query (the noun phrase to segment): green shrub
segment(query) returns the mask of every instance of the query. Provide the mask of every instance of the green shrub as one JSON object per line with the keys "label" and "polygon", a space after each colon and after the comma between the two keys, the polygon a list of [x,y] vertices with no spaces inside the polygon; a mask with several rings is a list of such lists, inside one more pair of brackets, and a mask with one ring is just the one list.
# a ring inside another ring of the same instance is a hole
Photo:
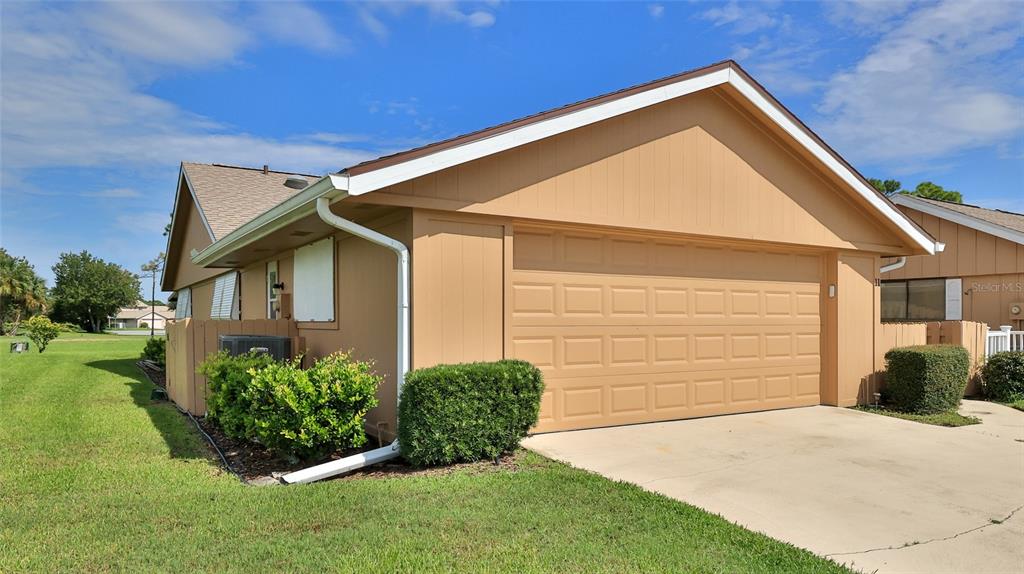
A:
{"label": "green shrub", "polygon": [[1012,402],[1024,400],[1024,351],[1007,351],[994,354],[987,359],[982,372],[986,395],[994,400],[1002,402]]}
{"label": "green shrub", "polygon": [[362,446],[366,441],[364,422],[366,413],[378,404],[375,393],[382,379],[372,371],[372,363],[353,360],[346,353],[336,353],[320,359],[308,370],[300,369],[298,359],[285,363],[275,362],[268,354],[254,353],[233,357],[221,352],[208,358],[199,368],[208,380],[207,417],[219,424],[227,436],[257,442],[278,453],[299,458],[312,458],[338,449]]}
{"label": "green shrub", "polygon": [[237,356],[231,356],[225,351],[221,351],[208,357],[198,368],[198,372],[207,378],[207,417],[218,424],[228,437],[239,439],[247,439],[249,435],[247,426],[252,422],[248,404],[243,397],[244,391],[250,386],[253,375],[252,371],[262,369],[273,363],[274,359],[265,353],[253,352]]}
{"label": "green shrub", "polygon": [[398,432],[402,455],[414,465],[423,466],[492,459],[517,447],[520,440],[537,421],[543,385],[542,375],[538,369],[527,362],[516,360],[504,360],[499,362],[443,365],[411,371],[407,376],[402,390],[399,414]]}
{"label": "green shrub", "polygon": [[149,328],[149,324],[146,322],[141,322],[137,325],[140,329],[144,329]]}
{"label": "green shrub", "polygon": [[966,348],[957,345],[925,345],[890,349],[885,356],[887,369],[886,382],[886,398],[898,411],[921,414],[933,414],[954,410],[958,406],[968,382],[970,361]]}
{"label": "green shrub", "polygon": [[57,325],[50,321],[50,319],[42,315],[37,315],[28,319],[25,323],[28,338],[36,345],[39,352],[42,353],[50,342],[59,336],[60,331]]}
{"label": "green shrub", "polygon": [[382,378],[373,372],[373,363],[354,360],[345,353],[336,353],[319,359],[309,370],[300,369],[298,361],[271,364],[260,370],[252,370],[253,376],[250,386],[243,392],[243,404],[247,405],[252,420],[248,427],[251,433],[250,438],[279,453],[302,458],[312,458],[338,449],[362,446],[366,441],[364,423],[367,412],[378,404],[376,392]]}
{"label": "green shrub", "polygon": [[64,322],[55,323],[61,333],[83,333],[86,331],[78,325],[72,323]]}
{"label": "green shrub", "polygon": [[151,361],[163,367],[166,363],[166,339],[159,337],[154,337],[147,340],[141,355],[142,359]]}

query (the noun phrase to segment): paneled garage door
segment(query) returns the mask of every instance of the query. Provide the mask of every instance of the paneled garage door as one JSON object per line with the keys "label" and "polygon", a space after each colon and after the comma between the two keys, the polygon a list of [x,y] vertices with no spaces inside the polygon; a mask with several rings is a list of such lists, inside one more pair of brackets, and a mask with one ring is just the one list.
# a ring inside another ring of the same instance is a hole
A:
{"label": "paneled garage door", "polygon": [[544,371],[546,385],[537,432],[676,419],[819,404],[820,359],[820,258],[815,255],[729,248],[638,237],[528,228],[516,229],[511,294],[511,354],[536,364]]}

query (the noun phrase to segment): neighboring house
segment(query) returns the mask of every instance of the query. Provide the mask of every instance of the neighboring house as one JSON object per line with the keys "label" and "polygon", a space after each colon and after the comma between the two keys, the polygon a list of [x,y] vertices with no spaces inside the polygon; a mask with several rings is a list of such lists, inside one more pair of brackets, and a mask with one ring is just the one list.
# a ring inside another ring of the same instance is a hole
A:
{"label": "neighboring house", "polygon": [[850,405],[869,399],[872,374],[882,368],[873,345],[880,329],[878,272],[883,256],[933,254],[936,243],[732,61],[725,62],[573,104],[452,139],[356,165],[322,177],[212,165],[182,163],[162,289],[178,291],[178,317],[259,319],[276,316],[294,320],[312,358],[345,348],[372,360],[387,380],[378,393],[382,404],[369,415],[369,430],[393,437],[402,307],[394,251],[327,225],[316,206],[405,244],[411,256],[411,367],[520,357],[542,368],[546,385],[537,431],[572,429],[821,404]]}
{"label": "neighboring house", "polygon": [[[943,252],[934,255],[908,257],[903,266],[882,274],[881,308],[883,321],[966,320],[987,323],[991,330],[1007,324],[1015,331],[1024,330],[1024,215],[1005,211],[928,199],[907,195],[896,195],[893,200],[905,214],[945,245]],[[899,263],[899,260],[887,260],[883,263]]]}
{"label": "neighboring house", "polygon": [[153,306],[140,301],[135,306],[123,308],[114,316],[109,318],[107,327],[115,329],[124,329],[139,328],[143,326],[158,329],[164,329],[168,319],[173,319],[173,312],[166,306],[161,305]]}

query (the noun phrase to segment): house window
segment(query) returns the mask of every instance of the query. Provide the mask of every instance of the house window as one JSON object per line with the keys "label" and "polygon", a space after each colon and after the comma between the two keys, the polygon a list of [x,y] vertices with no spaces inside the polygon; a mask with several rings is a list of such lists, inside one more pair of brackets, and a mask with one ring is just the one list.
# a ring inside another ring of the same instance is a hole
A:
{"label": "house window", "polygon": [[229,320],[240,318],[240,313],[237,275],[239,273],[233,271],[217,277],[214,284],[213,297],[210,318],[215,319]]}
{"label": "house window", "polygon": [[293,298],[294,317],[296,321],[318,321],[329,322],[334,320],[334,237],[329,237],[295,250],[293,277]]}
{"label": "house window", "polygon": [[950,319],[960,320],[960,279],[919,279],[915,280],[885,281],[881,286],[881,317],[883,321],[940,321]]}
{"label": "house window", "polygon": [[191,317],[191,303],[190,299],[191,291],[189,287],[178,291],[178,296],[175,311],[175,319],[182,319]]}
{"label": "house window", "polygon": [[279,312],[278,299],[279,293],[279,289],[274,286],[278,284],[278,268],[277,261],[269,261],[266,267],[266,287],[268,307],[267,308],[267,317],[270,319],[277,319]]}

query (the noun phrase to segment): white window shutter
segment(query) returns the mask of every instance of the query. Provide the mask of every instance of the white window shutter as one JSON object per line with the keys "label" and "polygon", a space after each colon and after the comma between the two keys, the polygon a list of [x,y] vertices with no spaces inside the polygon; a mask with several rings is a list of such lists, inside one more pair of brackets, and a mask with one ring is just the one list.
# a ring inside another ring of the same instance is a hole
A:
{"label": "white window shutter", "polygon": [[215,279],[211,309],[211,319],[236,319],[239,313],[237,276],[239,274],[235,271],[219,276]]}
{"label": "white window shutter", "polygon": [[962,320],[962,279],[958,278],[946,279],[945,292],[945,316],[946,320]]}
{"label": "white window shutter", "polygon": [[335,280],[334,261],[334,237],[329,237],[295,250],[293,277],[293,313],[296,321],[333,321],[335,317],[334,310],[334,284]]}
{"label": "white window shutter", "polygon": [[186,288],[178,291],[178,298],[175,310],[175,319],[183,319],[191,316],[191,304],[190,300],[191,288]]}

